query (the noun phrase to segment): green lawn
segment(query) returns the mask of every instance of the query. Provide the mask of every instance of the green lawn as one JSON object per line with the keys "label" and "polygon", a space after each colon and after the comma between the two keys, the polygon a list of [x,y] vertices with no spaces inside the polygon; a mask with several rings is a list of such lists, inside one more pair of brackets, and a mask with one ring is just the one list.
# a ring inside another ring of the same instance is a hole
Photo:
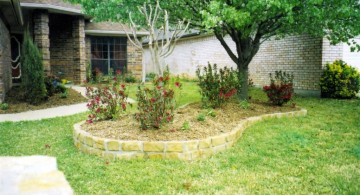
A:
{"label": "green lawn", "polygon": [[[86,118],[85,114],[34,122],[0,123],[0,155],[10,155],[14,156],[29,155],[47,155],[57,157],[59,169],[64,172],[71,185],[77,194],[167,194],[182,193],[219,194],[251,193],[268,194],[360,194],[360,100],[337,100],[310,98],[296,98],[296,104],[308,110],[308,115],[304,117],[284,119],[270,119],[256,124],[248,128],[235,146],[231,149],[216,155],[206,160],[187,162],[163,160],[122,160],[107,162],[101,158],[81,153],[73,146],[72,133],[72,125]],[[184,86],[183,97],[183,102],[199,100],[199,96],[188,98],[188,94],[193,96],[197,89],[185,92],[186,86]],[[252,90],[253,99],[261,95],[260,90]],[[45,143],[51,145],[50,149],[45,147]]]}

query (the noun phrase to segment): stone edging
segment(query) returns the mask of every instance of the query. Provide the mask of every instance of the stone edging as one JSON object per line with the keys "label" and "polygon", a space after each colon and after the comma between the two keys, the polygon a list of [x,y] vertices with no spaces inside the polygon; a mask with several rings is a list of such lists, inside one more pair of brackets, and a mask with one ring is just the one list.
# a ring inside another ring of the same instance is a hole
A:
{"label": "stone edging", "polygon": [[74,125],[74,143],[76,147],[84,153],[93,154],[109,159],[168,159],[191,160],[206,158],[216,153],[227,149],[233,146],[233,145],[241,136],[244,130],[252,124],[259,121],[270,118],[275,118],[299,116],[305,116],[308,110],[302,109],[298,111],[282,113],[264,114],[266,115],[252,117],[242,120],[234,129],[229,132],[199,140],[181,141],[136,141],[138,140],[131,141],[119,140],[96,137],[81,129],[81,125],[85,122],[78,123]]}

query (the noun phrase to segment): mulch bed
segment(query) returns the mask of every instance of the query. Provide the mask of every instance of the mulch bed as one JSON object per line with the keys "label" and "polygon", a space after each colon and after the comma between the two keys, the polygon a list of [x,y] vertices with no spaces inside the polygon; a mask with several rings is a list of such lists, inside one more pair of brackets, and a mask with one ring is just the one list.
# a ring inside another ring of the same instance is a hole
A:
{"label": "mulch bed", "polygon": [[[210,109],[202,109],[200,103],[194,103],[181,108],[177,109],[172,123],[164,125],[161,129],[143,130],[140,129],[140,123],[135,119],[133,114],[127,114],[122,116],[115,120],[100,121],[90,124],[87,123],[82,125],[83,129],[93,135],[98,137],[123,140],[159,141],[178,140],[191,140],[204,138],[231,131],[235,127],[236,127],[240,120],[253,116],[258,116],[264,114],[300,110],[292,105],[285,105],[281,107],[273,106],[267,103],[256,101],[252,101],[247,109],[243,107],[238,103],[234,101],[228,103],[220,109],[211,110],[216,114],[216,117],[210,116]],[[198,116],[201,114],[206,115],[205,121],[198,121]],[[186,126],[189,128],[184,128]]]}
{"label": "mulch bed", "polygon": [[84,97],[78,92],[70,88],[68,88],[68,97],[66,98],[62,98],[61,99],[60,94],[55,94],[52,96],[48,98],[48,100],[38,105],[32,105],[23,101],[21,101],[19,96],[20,92],[20,88],[18,87],[13,87],[7,94],[5,101],[5,103],[9,104],[9,109],[5,110],[0,110],[0,114],[3,114],[16,113],[34,110],[44,109],[48,108],[61,106],[75,104],[85,102],[88,100]]}

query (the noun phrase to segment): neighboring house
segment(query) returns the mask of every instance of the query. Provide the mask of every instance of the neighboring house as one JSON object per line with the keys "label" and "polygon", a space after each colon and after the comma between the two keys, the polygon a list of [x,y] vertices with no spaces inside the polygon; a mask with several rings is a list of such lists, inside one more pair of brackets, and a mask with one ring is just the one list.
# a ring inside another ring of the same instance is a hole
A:
{"label": "neighboring house", "polygon": [[[66,3],[61,0],[0,0],[0,103],[4,100],[5,94],[11,87],[15,83],[21,82],[21,74],[20,53],[23,31],[28,27],[33,38],[42,53],[43,61],[45,72],[77,83],[83,82],[86,78],[86,68],[89,63],[93,71],[96,67],[105,74],[108,74],[110,69],[115,70],[130,71],[140,78],[142,63],[142,51],[133,46],[127,39],[125,32],[120,24],[108,23],[93,23],[90,21],[91,17],[83,14],[80,6]],[[148,33],[140,30],[137,35],[141,37]]]}
{"label": "neighboring house", "polygon": [[[250,77],[255,85],[260,87],[269,84],[269,74],[277,70],[282,70],[293,73],[295,77],[294,82],[295,88],[299,93],[303,92],[318,95],[320,94],[319,80],[322,73],[322,69],[326,63],[331,62],[337,59],[341,59],[347,62],[351,65],[360,68],[360,53],[354,52],[350,52],[350,47],[346,44],[340,44],[332,47],[327,39],[316,38],[305,36],[292,36],[279,40],[272,40],[266,41],[261,45],[260,49],[252,61],[249,67]],[[175,74],[185,74],[195,77],[195,72],[198,66],[206,66],[208,62],[218,64],[219,67],[228,66],[237,67],[230,58],[215,36],[192,33],[183,38],[178,41],[174,51],[165,61],[169,66],[171,72]],[[144,61],[147,73],[154,71],[152,66],[148,49],[144,50]],[[235,46],[230,37],[226,37],[226,41],[230,44],[234,52]]]}

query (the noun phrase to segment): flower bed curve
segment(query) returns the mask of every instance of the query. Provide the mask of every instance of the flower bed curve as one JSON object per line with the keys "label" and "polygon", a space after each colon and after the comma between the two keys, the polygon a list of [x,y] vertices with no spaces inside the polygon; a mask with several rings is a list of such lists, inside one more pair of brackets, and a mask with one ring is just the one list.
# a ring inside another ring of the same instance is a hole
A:
{"label": "flower bed curve", "polygon": [[271,118],[276,118],[302,116],[307,115],[307,110],[301,109],[302,110],[281,113],[263,114],[265,115],[251,117],[241,120],[238,125],[229,132],[209,137],[204,139],[180,141],[154,141],[120,140],[96,137],[81,129],[81,125],[85,122],[81,122],[74,125],[73,136],[75,146],[82,152],[99,156],[109,159],[175,159],[188,161],[207,158],[221,151],[231,148],[240,137],[245,129],[256,122]]}

